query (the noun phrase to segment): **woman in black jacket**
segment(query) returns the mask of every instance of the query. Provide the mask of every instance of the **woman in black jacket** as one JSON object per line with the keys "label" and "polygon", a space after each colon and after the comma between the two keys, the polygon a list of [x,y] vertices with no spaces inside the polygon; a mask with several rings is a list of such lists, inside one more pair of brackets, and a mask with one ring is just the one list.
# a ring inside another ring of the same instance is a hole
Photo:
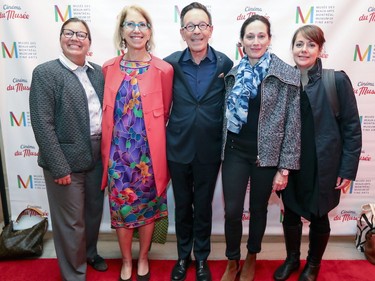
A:
{"label": "woman in black jacket", "polygon": [[356,177],[361,149],[361,129],[356,101],[349,77],[343,71],[335,71],[336,94],[339,106],[339,116],[336,116],[322,80],[322,64],[319,57],[325,40],[323,31],[316,25],[305,25],[296,30],[292,40],[292,51],[294,60],[301,73],[301,169],[297,171],[291,171],[287,188],[281,192],[285,210],[283,225],[287,254],[286,260],[274,273],[274,280],[285,280],[300,267],[300,250],[302,229],[301,216],[310,221],[309,242],[309,248],[306,265],[298,280],[317,280],[321,260],[330,235],[330,224],[328,216],[329,211],[336,207],[339,202],[341,190],[347,188]]}

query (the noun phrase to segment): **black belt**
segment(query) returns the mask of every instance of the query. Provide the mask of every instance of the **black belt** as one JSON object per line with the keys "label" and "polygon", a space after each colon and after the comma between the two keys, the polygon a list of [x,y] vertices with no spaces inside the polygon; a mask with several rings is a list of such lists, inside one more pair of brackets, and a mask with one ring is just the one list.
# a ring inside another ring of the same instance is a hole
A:
{"label": "black belt", "polygon": [[91,139],[97,140],[101,140],[102,136],[101,132],[100,134],[95,134],[91,135]]}

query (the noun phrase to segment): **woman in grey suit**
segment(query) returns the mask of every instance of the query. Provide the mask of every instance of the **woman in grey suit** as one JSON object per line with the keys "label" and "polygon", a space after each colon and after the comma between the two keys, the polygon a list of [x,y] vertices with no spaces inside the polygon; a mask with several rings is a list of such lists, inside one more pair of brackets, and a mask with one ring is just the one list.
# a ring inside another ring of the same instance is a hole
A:
{"label": "woman in grey suit", "polygon": [[101,67],[86,60],[86,56],[91,44],[91,35],[88,25],[82,20],[75,18],[71,18],[62,25],[60,33],[60,42],[62,53],[59,58],[42,64],[36,67],[33,72],[30,94],[30,112],[32,126],[39,149],[38,165],[43,168],[51,216],[55,248],[63,280],[86,280],[87,263],[93,266],[96,270],[105,271],[107,266],[103,258],[98,255],[96,246],[102,214],[104,194],[100,187],[102,171],[102,165],[100,153],[102,106],[104,83]]}

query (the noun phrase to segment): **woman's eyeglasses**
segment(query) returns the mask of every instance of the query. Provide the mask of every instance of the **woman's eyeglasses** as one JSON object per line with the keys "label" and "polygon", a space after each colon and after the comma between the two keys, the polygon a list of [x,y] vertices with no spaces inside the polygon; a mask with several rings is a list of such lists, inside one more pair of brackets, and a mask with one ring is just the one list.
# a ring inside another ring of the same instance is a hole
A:
{"label": "woman's eyeglasses", "polygon": [[127,29],[134,30],[137,26],[140,31],[144,31],[152,27],[151,26],[149,23],[141,22],[137,23],[130,21],[126,21],[121,25]]}
{"label": "woman's eyeglasses", "polygon": [[72,38],[74,35],[75,34],[77,39],[81,41],[85,40],[87,38],[88,34],[88,33],[81,31],[79,31],[75,32],[69,29],[63,29],[62,33],[64,36],[64,37],[68,38]]}

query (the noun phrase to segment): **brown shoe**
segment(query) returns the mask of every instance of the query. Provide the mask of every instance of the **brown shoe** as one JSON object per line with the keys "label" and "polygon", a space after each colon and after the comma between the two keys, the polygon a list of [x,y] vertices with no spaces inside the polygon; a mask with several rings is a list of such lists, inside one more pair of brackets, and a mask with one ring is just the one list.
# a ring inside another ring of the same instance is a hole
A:
{"label": "brown shoe", "polygon": [[236,277],[240,271],[240,267],[239,260],[228,260],[227,266],[225,271],[221,279],[221,281],[233,281],[237,278]]}
{"label": "brown shoe", "polygon": [[252,254],[248,253],[244,262],[241,272],[240,277],[240,281],[253,281],[254,279],[255,273],[256,255],[257,254]]}

